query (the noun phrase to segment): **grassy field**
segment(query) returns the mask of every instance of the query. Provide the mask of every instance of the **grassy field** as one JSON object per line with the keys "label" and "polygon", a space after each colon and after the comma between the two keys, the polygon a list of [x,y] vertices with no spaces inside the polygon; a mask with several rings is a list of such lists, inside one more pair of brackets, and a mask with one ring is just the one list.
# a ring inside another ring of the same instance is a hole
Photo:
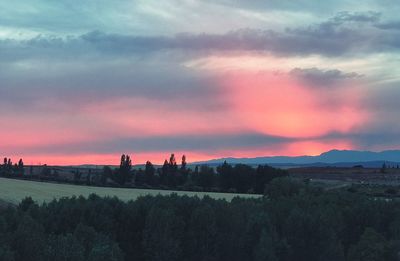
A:
{"label": "grassy field", "polygon": [[226,199],[228,202],[237,196],[244,197],[261,197],[258,195],[245,194],[223,193],[201,192],[171,191],[165,190],[136,189],[118,188],[95,187],[61,184],[19,180],[14,179],[0,178],[0,199],[7,202],[15,204],[19,203],[24,198],[28,196],[32,197],[38,203],[46,202],[63,197],[78,196],[82,195],[82,196],[86,197],[91,194],[94,193],[100,196],[115,196],[122,200],[127,201],[145,195],[167,195],[174,193],[181,195],[196,196],[201,197],[207,195],[215,199]]}

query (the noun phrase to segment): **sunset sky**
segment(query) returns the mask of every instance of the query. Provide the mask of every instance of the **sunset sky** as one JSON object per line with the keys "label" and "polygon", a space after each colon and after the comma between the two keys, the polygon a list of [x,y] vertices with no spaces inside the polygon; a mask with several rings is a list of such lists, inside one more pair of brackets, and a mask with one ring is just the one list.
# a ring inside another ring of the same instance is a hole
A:
{"label": "sunset sky", "polygon": [[322,1],[296,0],[228,0],[180,1],[176,0],[96,1],[43,0],[33,1],[14,0],[0,2],[0,157],[24,158],[25,164],[81,164],[85,163],[117,164],[121,153],[131,154],[135,165],[149,160],[159,164],[172,152],[178,155],[186,154],[189,161],[232,156],[243,157],[278,155],[314,155],[333,149],[383,150],[400,148],[400,17],[400,2],[396,0],[330,0]]}

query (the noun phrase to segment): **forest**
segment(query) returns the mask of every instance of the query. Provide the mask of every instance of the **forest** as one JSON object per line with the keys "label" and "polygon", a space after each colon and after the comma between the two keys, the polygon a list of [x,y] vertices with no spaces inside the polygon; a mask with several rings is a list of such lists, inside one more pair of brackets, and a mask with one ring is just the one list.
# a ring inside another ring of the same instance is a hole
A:
{"label": "forest", "polygon": [[134,201],[124,202],[116,198],[101,198],[95,195],[86,198],[80,197],[66,198],[39,205],[30,198],[26,198],[16,207],[2,207],[0,211],[0,260],[16,261],[39,260],[70,261],[91,260],[141,260],[145,261],[190,260],[198,261],[213,260],[240,261],[244,260],[319,261],[349,261],[396,260],[400,246],[400,201],[377,199],[355,193],[350,190],[324,191],[300,181],[288,178],[276,178],[265,187],[265,196],[258,199],[249,199],[237,198],[231,201],[173,195],[169,196],[150,196],[142,197]]}

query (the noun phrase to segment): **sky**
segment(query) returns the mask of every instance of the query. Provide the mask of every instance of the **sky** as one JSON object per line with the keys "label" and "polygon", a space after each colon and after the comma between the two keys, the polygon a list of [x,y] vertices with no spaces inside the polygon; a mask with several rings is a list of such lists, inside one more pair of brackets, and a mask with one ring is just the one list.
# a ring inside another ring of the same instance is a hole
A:
{"label": "sky", "polygon": [[280,155],[316,155],[332,149],[383,150],[400,148],[400,122],[398,116],[400,105],[400,2],[396,0],[330,0],[322,1],[300,0],[180,0],[50,1],[0,0],[0,155],[17,159],[23,158],[26,164],[118,164],[121,153],[131,154],[135,165],[149,160],[159,164],[173,152],[178,156],[185,154],[189,162],[224,157],[246,157]]}

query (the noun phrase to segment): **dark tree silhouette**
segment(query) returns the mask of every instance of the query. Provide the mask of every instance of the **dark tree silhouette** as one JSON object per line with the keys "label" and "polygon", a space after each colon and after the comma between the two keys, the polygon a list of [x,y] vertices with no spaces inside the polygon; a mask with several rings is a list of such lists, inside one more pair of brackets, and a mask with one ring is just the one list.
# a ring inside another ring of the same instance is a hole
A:
{"label": "dark tree silhouette", "polygon": [[186,161],[186,157],[184,154],[182,157],[181,165],[181,169],[184,170],[186,169],[187,162]]}
{"label": "dark tree silhouette", "polygon": [[22,159],[20,159],[18,163],[18,174],[23,175],[24,173],[24,164]]}
{"label": "dark tree silhouette", "polygon": [[112,170],[109,166],[105,166],[103,169],[103,171],[101,175],[100,180],[101,185],[105,185],[107,184],[107,180],[110,178],[112,178],[113,171]]}
{"label": "dark tree silhouette", "polygon": [[175,157],[176,156],[172,153],[170,157],[169,162],[170,169],[174,171],[177,170],[177,163]]}
{"label": "dark tree silhouette", "polygon": [[131,174],[132,162],[130,156],[128,155],[123,154],[121,157],[120,166],[115,176],[116,182],[117,182],[121,185],[125,185],[125,183],[130,181],[132,177]]}
{"label": "dark tree silhouette", "polygon": [[155,169],[153,165],[150,161],[147,161],[145,167],[145,183],[149,185],[154,185],[155,181]]}

